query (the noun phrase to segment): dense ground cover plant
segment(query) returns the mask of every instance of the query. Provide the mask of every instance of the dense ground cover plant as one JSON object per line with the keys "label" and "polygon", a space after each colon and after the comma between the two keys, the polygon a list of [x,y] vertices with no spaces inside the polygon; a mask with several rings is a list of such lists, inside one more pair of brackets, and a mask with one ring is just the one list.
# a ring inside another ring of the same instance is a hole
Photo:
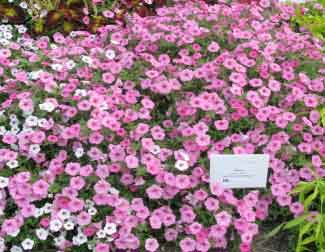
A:
{"label": "dense ground cover plant", "polygon": [[[230,6],[224,4],[208,5],[203,2],[180,1],[172,7],[157,9],[157,16],[142,18],[136,14],[128,16],[127,26],[109,25],[101,28],[97,36],[84,32],[73,32],[68,38],[56,32],[53,44],[46,36],[35,40],[25,36],[17,43],[8,41],[0,51],[1,104],[0,129],[0,210],[0,250],[15,252],[25,250],[95,251],[100,252],[125,250],[144,251],[223,251],[250,252],[261,222],[267,218],[270,204],[275,202],[280,207],[286,207],[297,217],[305,212],[302,202],[289,192],[302,181],[313,181],[324,177],[325,139],[320,110],[324,101],[324,58],[322,42],[308,34],[295,33],[290,27],[290,18],[294,13],[294,7],[264,0],[248,5],[235,3]],[[271,156],[269,185],[271,190],[229,190],[217,184],[209,185],[209,157],[210,153],[267,153]],[[312,216],[320,216],[315,209]]]}
{"label": "dense ground cover plant", "polygon": [[8,20],[12,24],[27,24],[31,34],[38,35],[44,34],[49,35],[59,31],[67,34],[74,30],[87,30],[91,32],[95,32],[100,27],[106,24],[121,23],[125,23],[125,14],[128,12],[136,12],[141,16],[153,15],[156,8],[165,4],[166,0],[77,0],[28,0],[24,1],[16,0],[0,0],[0,19]]}

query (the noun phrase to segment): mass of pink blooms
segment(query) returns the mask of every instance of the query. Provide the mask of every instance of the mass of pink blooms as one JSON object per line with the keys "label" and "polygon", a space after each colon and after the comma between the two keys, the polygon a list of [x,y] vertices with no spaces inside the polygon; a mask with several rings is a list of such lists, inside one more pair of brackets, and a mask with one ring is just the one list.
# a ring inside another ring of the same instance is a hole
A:
{"label": "mass of pink blooms", "polygon": [[[47,37],[32,39],[27,36],[0,49],[0,233],[0,251],[35,251],[39,248],[61,251],[85,251],[105,252],[118,251],[162,251],[167,247],[174,246],[174,251],[191,252],[226,251],[235,236],[240,240],[237,251],[251,252],[254,237],[259,233],[259,223],[267,218],[270,204],[289,209],[296,217],[304,212],[303,206],[289,192],[300,182],[325,176],[323,164],[325,157],[325,129],[321,123],[318,108],[325,100],[325,60],[321,42],[307,33],[295,33],[288,22],[295,8],[267,0],[249,5],[235,3],[230,6],[223,4],[208,5],[203,2],[179,1],[173,6],[157,9],[157,16],[141,18],[135,14],[129,16],[126,27],[111,25],[103,27],[96,36],[83,32],[74,32],[68,37],[55,33],[53,42]],[[265,153],[270,155],[270,167],[267,190],[231,190],[209,182],[209,158],[212,153]]]}

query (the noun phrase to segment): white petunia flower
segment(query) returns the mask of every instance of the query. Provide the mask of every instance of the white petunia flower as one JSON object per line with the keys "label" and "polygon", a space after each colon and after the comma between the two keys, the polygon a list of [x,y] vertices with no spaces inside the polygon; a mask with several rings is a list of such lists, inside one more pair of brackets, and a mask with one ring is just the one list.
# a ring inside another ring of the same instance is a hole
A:
{"label": "white petunia flower", "polygon": [[99,106],[99,110],[103,111],[108,109],[109,108],[107,104],[108,103],[101,103]]}
{"label": "white petunia flower", "polygon": [[4,135],[7,131],[5,127],[4,126],[0,126],[0,135]]}
{"label": "white petunia flower", "polygon": [[55,109],[55,107],[53,103],[49,102],[47,102],[39,104],[39,108],[44,111],[51,112],[53,112]]}
{"label": "white petunia flower", "polygon": [[32,80],[37,80],[39,78],[40,74],[42,71],[38,70],[40,71],[33,71],[29,73],[28,72],[28,77]]}
{"label": "white petunia flower", "polygon": [[28,8],[28,4],[25,2],[21,2],[19,5],[21,8],[26,9]]}
{"label": "white petunia flower", "polygon": [[74,229],[74,223],[72,221],[68,221],[66,222],[65,222],[63,226],[65,230],[68,230],[69,231]]}
{"label": "white petunia flower", "polygon": [[115,51],[110,49],[106,50],[105,54],[106,58],[110,59],[108,60],[113,60],[116,56]]}
{"label": "white petunia flower", "polygon": [[62,236],[57,236],[59,237],[54,238],[54,242],[56,246],[60,246],[65,240],[66,239]]}
{"label": "white petunia flower", "polygon": [[21,252],[24,250],[20,247],[15,245],[10,249],[10,252]]}
{"label": "white petunia flower", "polygon": [[11,133],[15,135],[20,132],[20,128],[16,126],[14,128],[13,126],[10,130],[10,134]]}
{"label": "white petunia flower", "polygon": [[110,187],[108,191],[112,194],[117,195],[119,195],[119,190],[115,189],[117,188],[111,187]]}
{"label": "white petunia flower", "polygon": [[70,34],[71,37],[76,37],[77,35],[78,34],[74,31],[71,31]]}
{"label": "white petunia flower", "polygon": [[14,114],[10,114],[9,117],[10,120],[17,120],[18,119],[16,115]]}
{"label": "white petunia flower", "polygon": [[85,200],[86,207],[93,207],[95,204],[92,200],[88,199]]}
{"label": "white petunia flower", "polygon": [[32,249],[34,245],[34,241],[28,238],[24,240],[21,244],[24,250],[30,250]]}
{"label": "white petunia flower", "polygon": [[155,144],[151,150],[151,153],[155,155],[156,155],[160,153],[160,146],[156,145]]}
{"label": "white petunia flower", "polygon": [[72,60],[68,60],[66,63],[66,67],[70,70],[74,68],[76,65],[76,63]]}
{"label": "white petunia flower", "polygon": [[46,119],[45,118],[42,118],[38,119],[38,126],[42,128],[46,127],[48,123]]}
{"label": "white petunia flower", "polygon": [[88,212],[88,214],[92,216],[96,215],[98,211],[97,210],[96,208],[92,207],[90,207],[87,212]]}
{"label": "white petunia flower", "polygon": [[75,245],[81,245],[87,242],[87,238],[84,234],[80,233],[78,235],[73,237],[73,242],[71,242]]}
{"label": "white petunia flower", "polygon": [[188,163],[186,161],[182,160],[177,160],[175,164],[176,169],[181,170],[179,171],[184,171],[188,169],[189,167]]}
{"label": "white petunia flower", "polygon": [[16,118],[9,121],[11,122],[9,123],[11,127],[17,127],[19,124],[19,120]]}
{"label": "white petunia flower", "polygon": [[37,237],[41,240],[46,240],[47,238],[49,233],[48,230],[47,230],[43,228],[38,228],[40,229],[36,229],[36,233]]}
{"label": "white petunia flower", "polygon": [[70,213],[71,212],[65,209],[61,209],[58,214],[59,218],[63,220],[65,220],[69,219],[71,215]]}
{"label": "white petunia flower", "polygon": [[38,122],[38,118],[35,116],[34,116],[31,115],[27,117],[25,121],[25,124],[30,127],[32,127],[37,126]]}
{"label": "white petunia flower", "polygon": [[36,207],[34,216],[37,218],[38,218],[44,214],[44,210],[41,208],[37,208]]}
{"label": "white petunia flower", "polygon": [[19,164],[17,160],[11,160],[7,162],[6,165],[11,169],[17,168]]}
{"label": "white petunia flower", "polygon": [[91,244],[87,244],[87,248],[92,251],[94,250],[95,246],[96,245]]}
{"label": "white petunia flower", "polygon": [[88,64],[92,64],[93,62],[92,58],[88,56],[83,56],[85,55],[81,56],[81,60],[86,63]]}
{"label": "white petunia flower", "polygon": [[83,156],[84,154],[84,149],[82,148],[77,148],[74,153],[77,158],[79,158]]}
{"label": "white petunia flower", "polygon": [[1,177],[0,175],[0,188],[2,189],[8,186],[9,184],[9,178],[5,177]]}
{"label": "white petunia flower", "polygon": [[61,221],[59,220],[53,220],[51,221],[50,222],[50,230],[54,232],[58,232],[62,227],[63,225]]}
{"label": "white petunia flower", "polygon": [[41,150],[40,145],[38,144],[33,144],[29,146],[29,152],[31,155],[35,155],[39,153]]}
{"label": "white petunia flower", "polygon": [[111,39],[111,43],[117,45],[119,44],[119,42],[115,40]]}
{"label": "white petunia flower", "polygon": [[105,233],[108,235],[112,235],[112,234],[116,233],[117,229],[116,227],[117,227],[115,223],[106,223],[105,227],[104,228]]}
{"label": "white petunia flower", "polygon": [[87,96],[87,90],[83,89],[76,89],[75,94],[76,96],[80,96],[83,97]]}
{"label": "white petunia flower", "polygon": [[87,236],[86,236],[83,234],[79,234],[78,236],[79,244],[83,244],[87,242],[88,241]]}
{"label": "white petunia flower", "polygon": [[11,74],[14,76],[20,71],[16,68],[12,68],[11,70]]}
{"label": "white petunia flower", "polygon": [[51,212],[52,208],[52,204],[50,203],[46,203],[42,208],[45,214],[47,214]]}
{"label": "white petunia flower", "polygon": [[9,42],[8,40],[10,40],[14,37],[13,36],[11,32],[6,32],[4,33],[3,34],[3,38]]}
{"label": "white petunia flower", "polygon": [[67,85],[64,83],[60,83],[59,86],[60,89],[62,89]]}
{"label": "white petunia flower", "polygon": [[10,44],[9,40],[4,38],[0,38],[0,44],[4,46],[6,46]]}
{"label": "white petunia flower", "polygon": [[25,26],[21,26],[17,29],[18,33],[22,34],[26,33],[27,29]]}
{"label": "white petunia flower", "polygon": [[51,50],[52,49],[57,49],[58,47],[56,44],[52,43],[50,45]]}
{"label": "white petunia flower", "polygon": [[14,231],[16,232],[9,233],[7,234],[13,237],[16,237],[20,232],[19,228],[18,230]]}
{"label": "white petunia flower", "polygon": [[97,231],[96,236],[100,239],[107,237],[106,236],[106,232],[103,230],[101,229]]}

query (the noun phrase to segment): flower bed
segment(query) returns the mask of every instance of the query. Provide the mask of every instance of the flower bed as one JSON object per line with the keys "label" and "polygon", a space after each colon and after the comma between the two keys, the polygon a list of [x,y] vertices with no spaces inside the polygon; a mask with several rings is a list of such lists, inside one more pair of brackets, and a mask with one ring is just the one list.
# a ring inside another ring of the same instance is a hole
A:
{"label": "flower bed", "polygon": [[[17,42],[7,43],[0,51],[0,78],[3,83],[1,87],[0,197],[1,251],[43,250],[108,252],[121,250],[136,251],[236,251],[251,252],[254,237],[259,233],[259,224],[268,217],[269,206],[274,202],[281,208],[288,208],[296,217],[304,213],[304,207],[290,191],[301,181],[310,181],[325,175],[323,164],[325,154],[324,133],[320,111],[324,103],[324,55],[321,41],[309,35],[296,33],[290,29],[289,19],[295,10],[291,7],[263,0],[257,5],[234,4],[230,7],[224,4],[208,5],[202,2],[179,1],[172,7],[157,9],[157,16],[142,18],[135,14],[130,16],[126,27],[111,25],[103,27],[96,36],[85,32],[73,32],[68,38],[56,32],[53,44],[46,36],[35,40],[25,36]],[[218,184],[209,185],[209,157],[212,153],[266,153],[271,156],[269,190],[229,190]]]}

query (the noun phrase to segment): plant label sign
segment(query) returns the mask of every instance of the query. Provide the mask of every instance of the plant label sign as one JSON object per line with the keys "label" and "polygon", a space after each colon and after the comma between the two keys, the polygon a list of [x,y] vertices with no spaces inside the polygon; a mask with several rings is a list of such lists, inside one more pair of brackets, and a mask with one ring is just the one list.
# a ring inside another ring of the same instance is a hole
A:
{"label": "plant label sign", "polygon": [[266,187],[269,163],[269,155],[261,154],[212,154],[210,160],[210,183],[219,182],[224,188],[262,188]]}

